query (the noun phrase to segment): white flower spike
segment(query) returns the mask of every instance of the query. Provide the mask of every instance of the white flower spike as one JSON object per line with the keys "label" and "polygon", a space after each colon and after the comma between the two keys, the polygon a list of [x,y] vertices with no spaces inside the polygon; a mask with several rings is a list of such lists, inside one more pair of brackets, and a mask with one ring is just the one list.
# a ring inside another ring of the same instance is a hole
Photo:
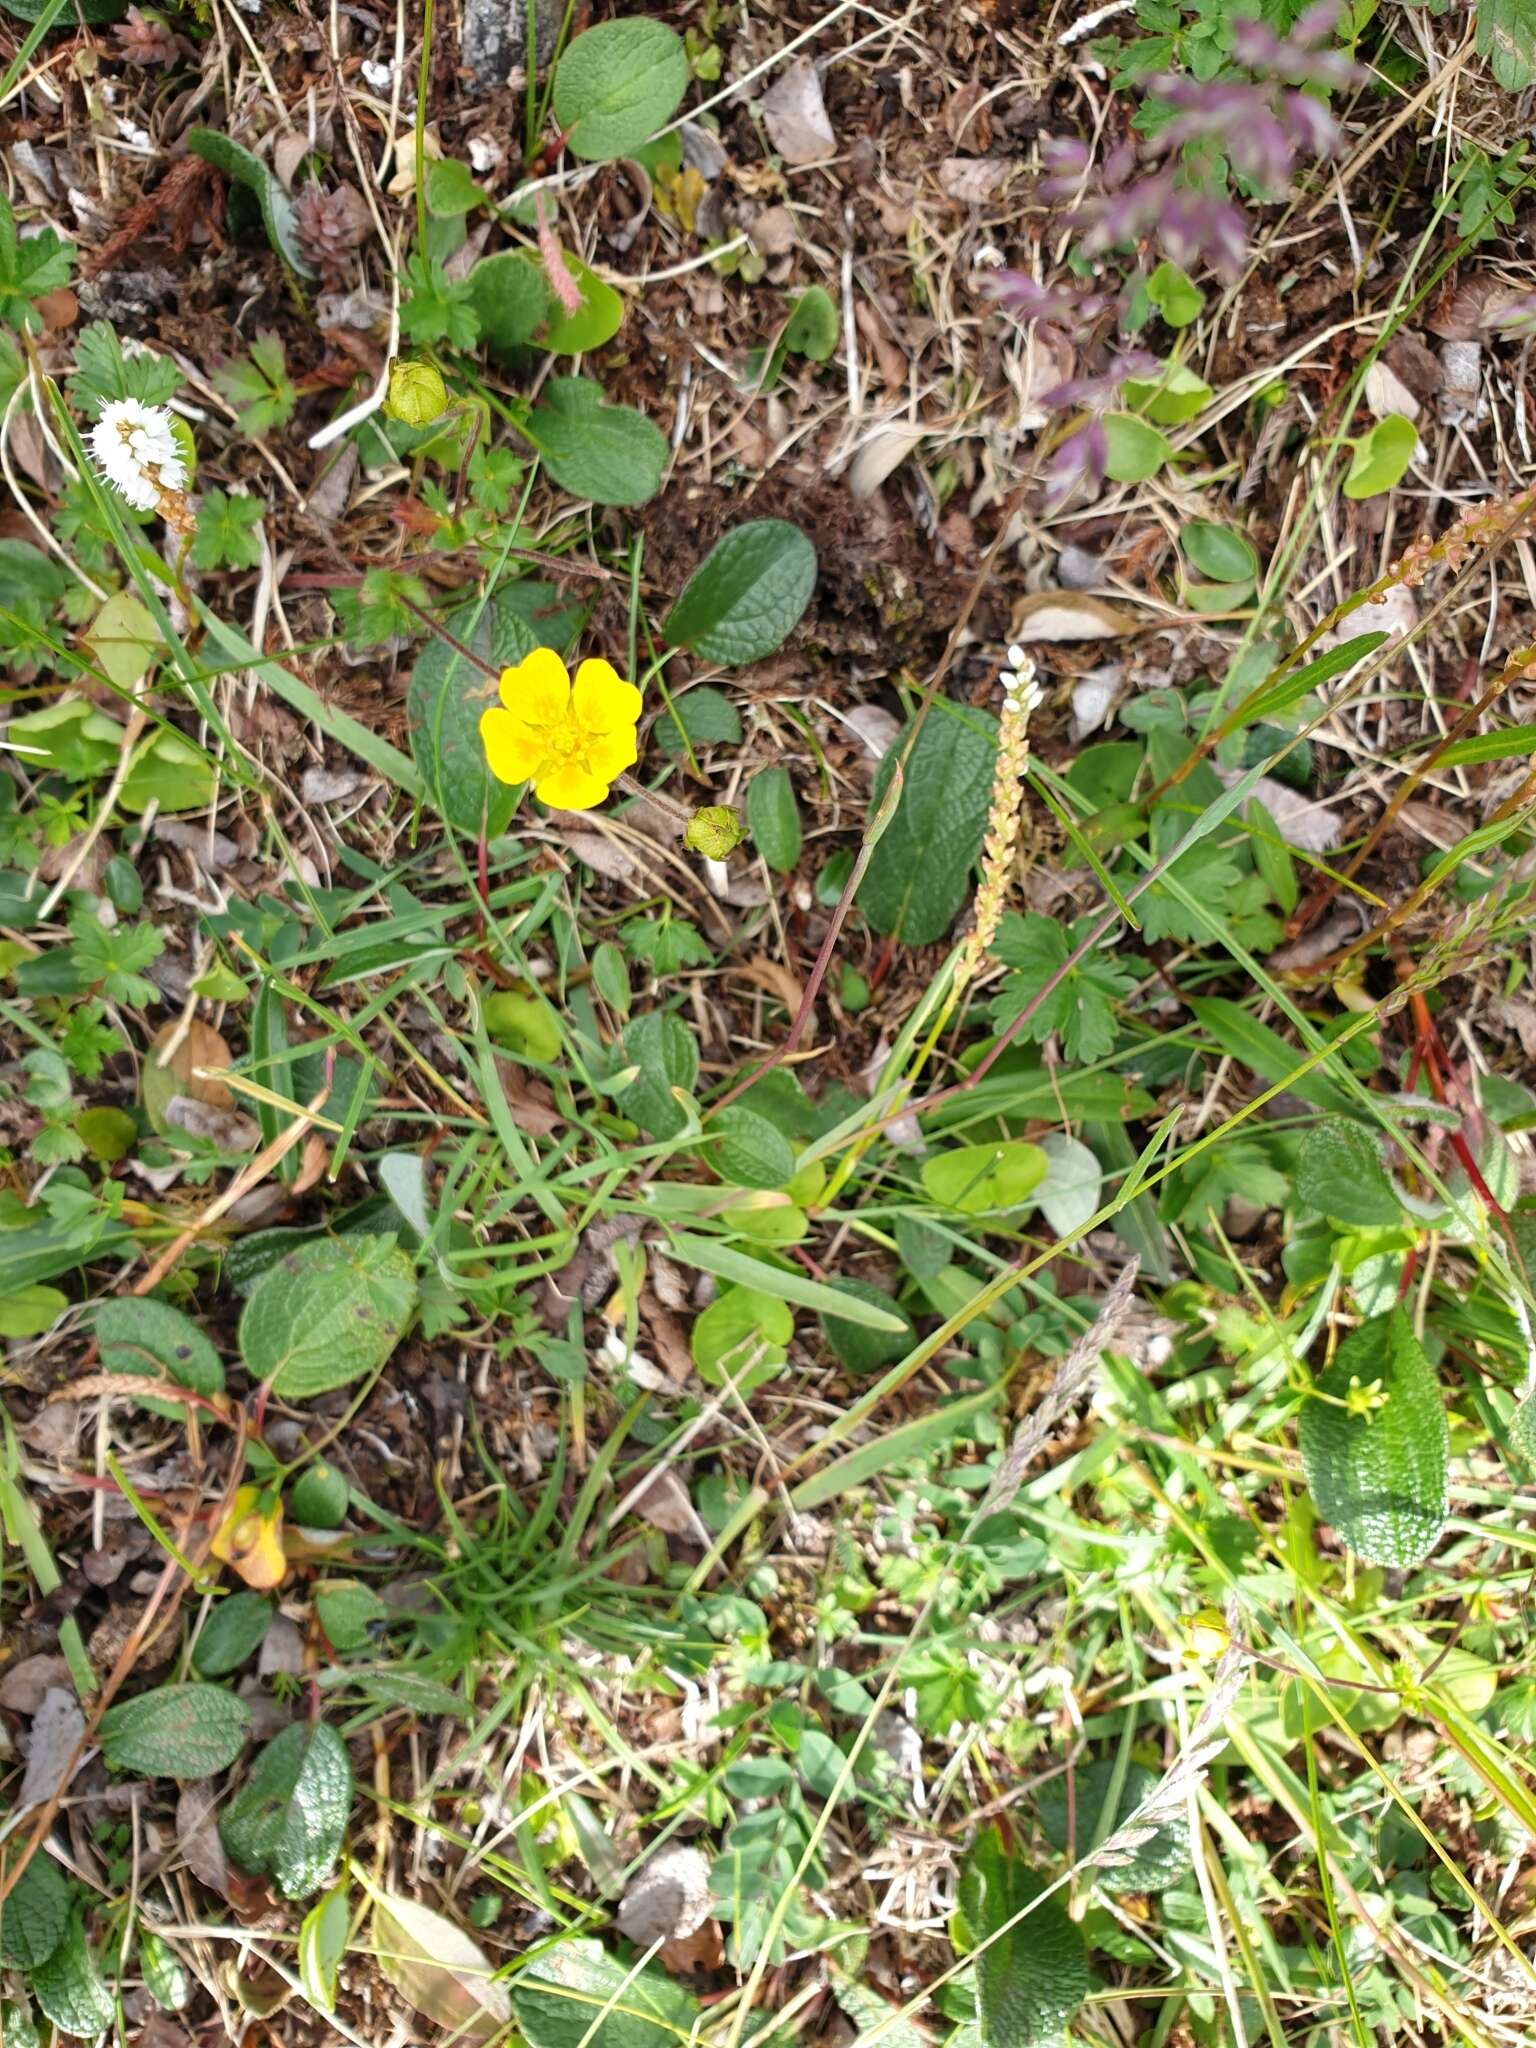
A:
{"label": "white flower spike", "polygon": [[171,412],[166,407],[151,407],[136,399],[127,398],[107,403],[90,436],[91,452],[103,476],[136,510],[167,512],[166,498],[183,493],[188,479],[187,467],[174,432]]}

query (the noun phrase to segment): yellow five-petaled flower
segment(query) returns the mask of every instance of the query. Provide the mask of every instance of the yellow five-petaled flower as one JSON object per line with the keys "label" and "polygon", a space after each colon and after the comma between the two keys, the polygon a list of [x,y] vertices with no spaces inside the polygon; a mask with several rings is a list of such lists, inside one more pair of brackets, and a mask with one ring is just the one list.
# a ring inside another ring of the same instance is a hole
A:
{"label": "yellow five-petaled flower", "polygon": [[605,801],[616,778],[637,760],[636,724],[641,710],[641,693],[604,659],[587,659],[578,666],[573,683],[563,661],[553,651],[540,648],[500,675],[500,705],[485,710],[479,726],[491,774],[505,783],[532,782],[537,798],[554,809],[587,810]]}

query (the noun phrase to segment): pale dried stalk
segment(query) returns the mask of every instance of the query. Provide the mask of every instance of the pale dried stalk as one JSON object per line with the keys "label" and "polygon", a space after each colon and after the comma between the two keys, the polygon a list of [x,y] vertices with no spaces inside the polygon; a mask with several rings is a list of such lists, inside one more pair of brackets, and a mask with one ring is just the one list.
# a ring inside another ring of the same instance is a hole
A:
{"label": "pale dried stalk", "polygon": [[997,1512],[1013,1501],[1028,1467],[1068,1409],[1094,1385],[1103,1351],[1110,1347],[1131,1306],[1140,1260],[1133,1257],[1114,1282],[1090,1328],[1081,1335],[1059,1366],[1053,1380],[1036,1407],[1021,1426],[1003,1460],[980,1512],[982,1518]]}
{"label": "pale dried stalk", "polygon": [[983,849],[982,878],[975,902],[975,921],[957,956],[953,976],[951,1004],[956,1001],[980,968],[996,937],[1006,902],[1021,824],[1023,781],[1029,758],[1028,731],[1030,714],[1041,699],[1033,662],[1018,649],[1010,649],[1011,672],[1006,674],[991,806]]}

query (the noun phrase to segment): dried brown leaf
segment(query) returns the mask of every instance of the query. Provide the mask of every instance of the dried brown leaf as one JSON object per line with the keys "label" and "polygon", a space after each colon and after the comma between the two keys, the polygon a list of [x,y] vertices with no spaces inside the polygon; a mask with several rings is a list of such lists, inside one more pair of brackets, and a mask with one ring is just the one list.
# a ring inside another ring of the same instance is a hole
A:
{"label": "dried brown leaf", "polygon": [[836,139],[827,111],[819,75],[812,60],[801,57],[786,67],[764,98],[762,108],[764,123],[774,148],[790,165],[801,165],[818,161],[836,152]]}
{"label": "dried brown leaf", "polygon": [[1025,597],[1013,611],[1012,637],[1025,643],[1065,644],[1116,638],[1141,630],[1144,622],[1124,607],[1081,591],[1044,590]]}

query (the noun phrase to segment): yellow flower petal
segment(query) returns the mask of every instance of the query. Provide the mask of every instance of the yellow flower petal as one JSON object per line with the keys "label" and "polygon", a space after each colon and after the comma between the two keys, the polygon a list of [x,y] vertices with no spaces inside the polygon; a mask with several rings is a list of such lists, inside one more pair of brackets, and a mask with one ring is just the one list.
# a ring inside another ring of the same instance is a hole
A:
{"label": "yellow flower petal", "polygon": [[611,784],[624,771],[634,765],[638,757],[635,728],[631,723],[609,732],[586,733],[581,756],[590,772]]}
{"label": "yellow flower petal", "polygon": [[601,659],[586,659],[579,665],[574,682],[572,700],[577,720],[589,733],[607,733],[623,725],[634,725],[640,714],[642,701],[639,690],[630,682],[621,679],[610,663]]}
{"label": "yellow flower petal", "polygon": [[536,648],[517,665],[502,671],[499,688],[502,705],[526,724],[542,728],[558,724],[570,710],[571,690],[569,675],[564,663],[552,649]]}
{"label": "yellow flower petal", "polygon": [[258,1590],[269,1590],[281,1584],[289,1566],[283,1546],[281,1501],[275,1497],[268,1499],[254,1486],[239,1487],[229,1510],[212,1539],[209,1552],[217,1559],[228,1564],[247,1585]]}
{"label": "yellow flower petal", "polygon": [[602,803],[609,793],[610,783],[573,761],[563,761],[550,767],[540,775],[535,785],[535,792],[540,801],[554,809],[575,810],[591,809]]}
{"label": "yellow flower petal", "polygon": [[513,784],[527,781],[535,775],[547,752],[544,736],[530,730],[521,720],[505,710],[492,707],[482,714],[479,729],[491,773],[500,781]]}

